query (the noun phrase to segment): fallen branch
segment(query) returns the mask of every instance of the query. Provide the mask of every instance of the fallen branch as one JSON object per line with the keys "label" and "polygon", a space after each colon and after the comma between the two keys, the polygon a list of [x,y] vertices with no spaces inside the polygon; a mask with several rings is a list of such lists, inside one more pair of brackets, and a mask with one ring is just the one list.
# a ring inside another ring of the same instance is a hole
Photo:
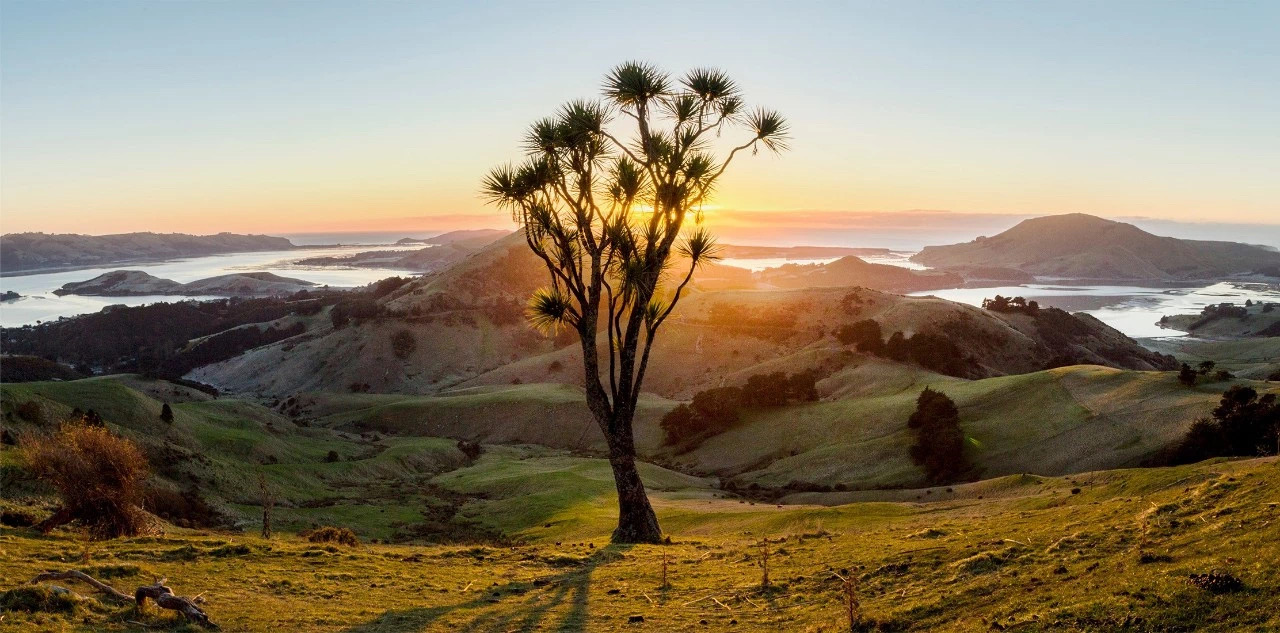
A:
{"label": "fallen branch", "polygon": [[175,595],[171,589],[163,584],[165,580],[159,580],[151,585],[139,587],[132,597],[78,570],[69,570],[61,572],[50,571],[39,574],[30,581],[30,585],[53,580],[77,580],[85,583],[112,600],[119,603],[133,603],[138,610],[142,609],[146,600],[150,599],[162,608],[179,612],[189,621],[205,628],[215,630],[219,628],[196,603],[202,602],[201,596],[186,598]]}
{"label": "fallen branch", "polygon": [[133,602],[134,598],[120,592],[108,585],[99,581],[84,573],[77,570],[68,570],[60,572],[50,571],[39,574],[32,579],[29,584],[37,584],[41,582],[57,580],[78,580],[90,585],[97,591],[118,602]]}
{"label": "fallen branch", "polygon": [[148,598],[154,601],[159,607],[170,610],[178,611],[189,621],[209,629],[218,629],[217,625],[211,622],[206,614],[199,608],[194,600],[175,595],[169,587],[163,585],[164,580],[160,580],[152,585],[140,587],[135,591],[135,599],[138,609],[142,608]]}

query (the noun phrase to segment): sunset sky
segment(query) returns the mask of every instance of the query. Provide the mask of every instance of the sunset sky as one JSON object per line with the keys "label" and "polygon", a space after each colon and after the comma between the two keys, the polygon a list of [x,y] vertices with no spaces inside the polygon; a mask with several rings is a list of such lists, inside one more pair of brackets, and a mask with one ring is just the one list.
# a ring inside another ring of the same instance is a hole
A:
{"label": "sunset sky", "polygon": [[725,69],[741,84],[749,101],[781,110],[793,123],[793,151],[780,157],[762,155],[741,162],[723,182],[713,221],[726,224],[791,222],[802,226],[834,213],[922,209],[1027,215],[1076,211],[1191,221],[1280,223],[1280,2],[972,2],[758,3],[96,2],[4,2],[0,11],[0,230],[97,233],[135,231],[299,233],[308,231],[448,229],[506,225],[506,217],[478,197],[479,180],[491,166],[519,157],[518,141],[526,125],[568,99],[596,95],[602,75],[616,62],[640,58],[675,72],[707,64]]}

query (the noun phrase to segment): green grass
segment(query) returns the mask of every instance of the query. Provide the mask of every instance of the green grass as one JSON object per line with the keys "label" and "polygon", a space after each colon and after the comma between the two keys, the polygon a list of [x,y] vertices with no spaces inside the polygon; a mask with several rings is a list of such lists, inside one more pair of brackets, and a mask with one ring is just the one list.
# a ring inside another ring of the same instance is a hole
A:
{"label": "green grass", "polygon": [[[537,384],[476,387],[454,390],[433,396],[413,396],[374,394],[308,394],[317,401],[318,424],[337,429],[411,435],[465,437],[490,443],[537,443],[564,449],[601,451],[605,448],[602,437],[586,405],[582,389],[571,385],[541,383]],[[661,439],[656,421],[676,404],[672,401],[646,394],[637,407],[637,445],[656,449]]]}
{"label": "green grass", "polygon": [[1280,337],[1252,338],[1233,340],[1207,340],[1190,337],[1144,340],[1143,344],[1152,349],[1173,355],[1180,361],[1189,363],[1194,366],[1205,360],[1214,360],[1218,369],[1225,369],[1243,378],[1262,380],[1280,369]]}
{"label": "green grass", "polygon": [[[906,452],[914,439],[905,425],[920,391],[927,385],[942,391],[955,400],[961,411],[961,424],[971,443],[968,453],[985,478],[1024,471],[1053,475],[1087,470],[1131,466],[1181,437],[1196,418],[1208,415],[1231,382],[1206,382],[1192,389],[1181,385],[1172,373],[1120,370],[1096,366],[1074,366],[1033,373],[968,381],[905,370],[893,380],[892,367],[879,367],[880,384],[893,387],[854,397],[746,412],[740,425],[673,459],[698,471],[734,476],[740,481],[774,487],[793,481],[864,488],[918,484],[923,479]],[[842,373],[830,378],[838,392],[853,389],[857,379]],[[1263,390],[1277,390],[1273,384],[1236,380]]]}
{"label": "green grass", "polygon": [[[1279,540],[1271,529],[1280,518],[1280,461],[1269,459],[1212,462],[1177,468],[1094,472],[1056,478],[1014,477],[957,487],[957,498],[919,502],[864,502],[834,507],[753,505],[738,499],[664,492],[654,495],[661,521],[675,542],[668,546],[607,546],[610,495],[596,481],[607,466],[540,453],[502,450],[489,454],[463,473],[456,486],[503,492],[518,478],[527,483],[509,490],[514,497],[561,492],[560,521],[479,504],[477,513],[522,525],[529,542],[514,547],[368,545],[352,548],[313,545],[286,533],[269,542],[252,535],[176,530],[166,537],[125,539],[95,545],[89,568],[120,570],[109,582],[126,591],[163,575],[180,595],[204,594],[208,613],[228,631],[625,631],[637,630],[794,631],[845,631],[841,585],[835,574],[858,579],[857,591],[866,621],[887,631],[990,631],[993,622],[1022,631],[1210,631],[1273,630],[1280,626]],[[141,614],[89,600],[69,612],[5,612],[0,631],[134,631],[182,628],[172,617],[153,608]],[[46,568],[81,568],[82,543],[71,533],[39,536],[28,530],[7,530],[0,538],[0,572],[6,590]],[[1187,575],[1221,568],[1243,580],[1244,591],[1215,595],[1188,584]],[[769,538],[771,589],[760,588],[762,538]],[[664,554],[671,587],[659,587]]]}
{"label": "green grass", "polygon": [[[74,406],[102,411],[112,426],[183,458],[160,478],[178,487],[195,475],[203,489],[237,516],[245,532],[170,528],[167,535],[90,544],[90,563],[81,562],[87,545],[74,531],[43,535],[7,527],[0,536],[0,592],[48,569],[90,567],[125,592],[164,576],[181,595],[204,594],[213,619],[231,631],[630,631],[635,630],[844,631],[839,575],[856,577],[864,615],[883,630],[991,631],[994,623],[1029,631],[1273,630],[1279,628],[1280,561],[1280,461],[1274,458],[1157,469],[1103,470],[1054,476],[1013,474],[942,488],[789,494],[781,506],[734,496],[707,480],[646,463],[640,467],[665,530],[675,541],[670,546],[607,547],[617,508],[607,461],[528,444],[487,445],[478,460],[468,461],[451,439],[418,435],[360,437],[323,426],[301,426],[256,404],[230,399],[177,403],[173,426],[158,421],[159,402],[115,379],[0,386],[0,405],[7,414],[26,399],[40,402],[49,424]],[[1173,416],[1215,400],[1218,386],[1179,387],[1170,375],[1078,367],[972,382],[921,374],[884,380],[882,394],[751,413],[743,427],[708,442],[721,460],[739,450],[761,480],[785,481],[800,472],[823,483],[849,472],[867,473],[867,481],[904,481],[913,477],[901,428],[923,380],[945,390],[960,403],[963,423],[991,463],[1040,449],[1112,450],[1138,437],[1136,451]],[[0,631],[130,631],[183,629],[169,614],[103,605],[91,598],[71,604],[71,612],[2,612]],[[465,400],[502,407],[530,400],[570,407],[574,389],[529,385],[471,391],[429,399],[431,416]],[[366,541],[356,549],[307,543],[294,532],[324,523],[352,528]],[[279,499],[274,522],[281,536],[268,542],[258,538],[257,476],[264,475]],[[1188,585],[1187,575],[1221,568],[1243,579],[1245,591],[1218,595]],[[474,535],[472,545],[432,545],[429,527],[441,521]],[[4,504],[47,513],[48,500],[6,487]],[[327,415],[366,409],[394,405],[390,398],[355,395]],[[772,589],[762,591],[759,542],[769,537]],[[13,448],[0,450],[6,477],[22,468]],[[665,553],[672,587],[658,586]],[[495,529],[513,542],[482,545]],[[749,462],[757,455],[774,458],[763,466]],[[395,545],[370,540],[408,539]]]}

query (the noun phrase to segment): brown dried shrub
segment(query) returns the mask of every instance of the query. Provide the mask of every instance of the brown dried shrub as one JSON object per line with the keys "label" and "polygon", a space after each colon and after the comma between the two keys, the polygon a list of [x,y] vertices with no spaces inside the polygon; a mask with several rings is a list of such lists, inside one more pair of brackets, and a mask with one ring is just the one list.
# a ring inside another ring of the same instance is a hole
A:
{"label": "brown dried shrub", "polygon": [[108,538],[136,535],[145,527],[145,515],[138,506],[142,496],[142,485],[147,476],[148,466],[145,456],[134,442],[114,434],[105,427],[89,425],[81,421],[68,421],[52,434],[26,437],[20,443],[21,451],[29,468],[36,477],[56,490],[62,502],[62,508],[42,526],[47,530],[72,521],[80,521],[95,537]]}
{"label": "brown dried shrub", "polygon": [[360,543],[358,538],[354,532],[347,528],[328,526],[324,526],[310,530],[299,533],[310,542],[315,543],[335,543],[352,547],[357,547]]}

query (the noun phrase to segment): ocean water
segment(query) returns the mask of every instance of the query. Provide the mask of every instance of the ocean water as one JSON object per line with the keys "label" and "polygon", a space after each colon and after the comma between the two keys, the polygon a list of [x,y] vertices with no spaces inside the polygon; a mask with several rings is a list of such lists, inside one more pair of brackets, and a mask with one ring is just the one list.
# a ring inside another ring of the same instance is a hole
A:
{"label": "ocean water", "polygon": [[189,297],[161,296],[106,297],[80,296],[57,296],[52,292],[67,283],[84,281],[114,270],[141,270],[155,276],[185,283],[204,278],[237,272],[267,272],[335,287],[352,287],[364,285],[390,276],[418,274],[405,270],[303,266],[296,264],[298,260],[314,257],[347,255],[373,250],[400,251],[409,252],[423,247],[397,247],[365,245],[227,254],[131,265],[121,265],[42,274],[0,277],[0,292],[15,291],[24,297],[15,301],[0,302],[0,326],[13,327],[98,311],[109,305],[144,305],[156,302],[185,300]]}
{"label": "ocean water", "polygon": [[[0,278],[0,292],[11,290],[25,296],[17,301],[0,303],[0,326],[12,327],[93,312],[109,305],[137,305],[184,299],[170,296],[118,297],[59,297],[51,293],[65,283],[88,280],[104,272],[121,269],[143,270],[155,276],[183,282],[234,272],[263,271],[337,287],[361,286],[397,274],[416,274],[411,271],[330,267],[307,267],[296,264],[296,260],[321,256],[342,256],[370,250],[411,251],[421,246],[399,247],[389,245],[404,237],[423,239],[439,232],[371,232],[363,233],[316,233],[285,236],[305,248],[283,251],[229,254],[152,263]],[[1280,290],[1220,283],[1201,287],[1179,288],[1150,288],[1119,286],[1059,286],[1045,283],[993,288],[961,288],[920,292],[974,305],[997,294],[1035,298],[1042,304],[1089,313],[1131,337],[1170,337],[1184,334],[1155,325],[1162,315],[1199,312],[1205,305],[1224,302],[1265,301],[1280,302]],[[791,244],[819,244],[896,249],[887,255],[863,258],[867,261],[920,270],[927,268],[908,259],[922,242],[945,243],[961,236],[938,239],[938,234],[907,231],[864,231],[857,235],[841,236],[837,244],[822,240],[787,241]],[[757,271],[786,264],[828,263],[836,258],[792,259],[764,258],[756,259],[724,259],[722,263]]]}
{"label": "ocean water", "polygon": [[1280,290],[1251,284],[1216,283],[1212,285],[1180,288],[1149,288],[1126,286],[1064,286],[1044,284],[1032,284],[987,288],[959,288],[912,293],[917,296],[930,295],[979,307],[983,299],[1001,295],[1008,297],[1019,296],[1037,300],[1041,305],[1057,307],[1072,312],[1083,311],[1133,338],[1159,338],[1185,336],[1184,332],[1158,327],[1160,316],[1200,312],[1204,306],[1226,302],[1242,304],[1247,300],[1280,303]]}

